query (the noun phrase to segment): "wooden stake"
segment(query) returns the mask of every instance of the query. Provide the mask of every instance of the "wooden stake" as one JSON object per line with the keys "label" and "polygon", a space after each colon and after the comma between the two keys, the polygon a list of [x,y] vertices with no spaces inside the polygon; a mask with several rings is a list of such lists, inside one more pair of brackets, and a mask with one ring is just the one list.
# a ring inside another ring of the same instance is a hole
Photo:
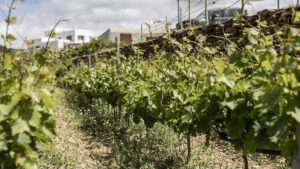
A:
{"label": "wooden stake", "polygon": [[210,24],[209,23],[209,19],[208,12],[208,0],[205,0],[205,11],[206,25]]}
{"label": "wooden stake", "polygon": [[190,135],[188,132],[187,137],[187,147],[188,153],[186,163],[188,164],[191,158],[191,144]]}
{"label": "wooden stake", "polygon": [[191,26],[191,0],[188,1],[189,17],[189,26]]}

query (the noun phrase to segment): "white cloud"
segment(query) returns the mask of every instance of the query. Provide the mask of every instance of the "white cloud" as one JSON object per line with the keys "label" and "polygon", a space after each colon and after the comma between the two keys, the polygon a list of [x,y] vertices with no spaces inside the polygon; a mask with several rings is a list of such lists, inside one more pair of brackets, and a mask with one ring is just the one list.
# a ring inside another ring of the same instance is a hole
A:
{"label": "white cloud", "polygon": [[[160,19],[164,20],[167,15],[169,20],[176,22],[177,10],[177,5],[176,0],[25,0],[25,2],[17,5],[17,9],[16,14],[19,20],[23,20],[22,24],[16,26],[11,30],[17,29],[23,37],[35,38],[41,36],[44,30],[51,28],[57,20],[63,17],[71,18],[71,22],[62,24],[62,27],[72,27],[93,29],[101,33],[106,29],[110,27],[133,27],[140,28],[141,23],[149,21],[152,19]],[[265,0],[261,2],[253,2],[252,6],[248,5],[247,8],[250,13],[267,8],[276,8],[277,0]],[[211,8],[219,7],[223,8],[228,6],[237,1],[238,0],[218,0],[216,4],[210,7]],[[192,8],[193,17],[194,17],[203,11],[203,5],[199,5]],[[281,0],[283,6],[287,6],[290,4],[295,3],[296,0]],[[184,13],[187,8],[187,0],[180,0]],[[0,5],[1,9],[3,9],[5,5],[9,3],[10,0],[1,0]],[[4,29],[3,17],[0,17],[0,34]],[[13,45],[16,47],[20,47],[22,43],[20,40]],[[193,0],[192,2],[192,6],[198,4]],[[240,4],[235,5],[239,6]]]}

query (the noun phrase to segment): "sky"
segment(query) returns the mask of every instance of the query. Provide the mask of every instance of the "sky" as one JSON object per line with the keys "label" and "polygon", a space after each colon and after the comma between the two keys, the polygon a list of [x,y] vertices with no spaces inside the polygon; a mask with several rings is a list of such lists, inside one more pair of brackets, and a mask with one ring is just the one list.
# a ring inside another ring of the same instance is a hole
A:
{"label": "sky", "polygon": [[[10,32],[16,36],[18,40],[14,42],[13,47],[18,48],[24,47],[21,39],[25,38],[30,39],[41,37],[44,31],[50,29],[54,26],[55,22],[62,18],[66,18],[71,20],[60,25],[60,27],[90,29],[96,31],[100,36],[107,28],[131,28],[140,29],[142,23],[150,23],[154,20],[167,20],[176,24],[177,8],[177,0],[24,0],[24,2],[15,4],[16,9],[13,12],[13,16],[17,16],[18,20],[17,24],[10,28]],[[251,14],[267,8],[277,8],[277,0],[263,0],[258,2],[253,2],[245,7]],[[4,20],[8,10],[7,6],[11,0],[0,0],[0,34],[4,34],[6,27]],[[192,17],[195,17],[203,11],[203,3],[198,3],[202,0],[191,0],[191,9]],[[236,2],[238,0],[207,0],[210,2],[216,1],[215,5],[210,5],[209,8],[224,8]],[[182,8],[183,14],[187,19],[187,0],[180,0],[180,7]],[[285,7],[296,3],[296,0],[280,0],[281,7]],[[240,3],[236,3],[235,7],[240,6]],[[1,38],[0,44],[4,44]]]}

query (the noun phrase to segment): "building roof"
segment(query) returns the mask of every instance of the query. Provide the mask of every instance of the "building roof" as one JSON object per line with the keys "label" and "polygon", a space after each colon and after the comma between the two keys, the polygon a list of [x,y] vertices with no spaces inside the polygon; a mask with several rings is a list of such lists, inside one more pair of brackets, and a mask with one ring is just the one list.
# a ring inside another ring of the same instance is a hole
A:
{"label": "building roof", "polygon": [[139,33],[140,31],[141,30],[129,28],[109,28],[108,31],[116,33]]}
{"label": "building roof", "polygon": [[[108,32],[111,33],[128,33],[132,34],[137,33],[141,33],[141,30],[140,29],[130,28],[111,28],[107,29],[102,35],[99,36],[101,36],[106,33]],[[152,28],[152,30],[155,30],[151,33],[163,33],[166,31],[162,29],[158,30],[156,28]],[[148,28],[144,27],[144,33],[149,33],[148,30]]]}
{"label": "building roof", "polygon": [[[60,28],[55,28],[55,33],[57,34],[69,32],[69,33],[72,32],[78,32],[85,33],[91,36],[95,37],[99,35],[100,34],[96,31],[88,29],[84,29],[72,28],[64,28],[58,27]],[[48,30],[44,31],[44,36],[46,36],[46,38],[49,33],[50,35],[51,30]]]}
{"label": "building roof", "polygon": [[[75,30],[80,31],[89,31],[94,32],[94,30],[89,29],[75,28],[68,28],[60,27],[56,27],[55,30],[55,32],[60,33],[58,32],[62,32],[75,31],[73,30],[77,31]],[[45,30],[45,32],[51,31],[53,28],[48,28],[50,29]]]}

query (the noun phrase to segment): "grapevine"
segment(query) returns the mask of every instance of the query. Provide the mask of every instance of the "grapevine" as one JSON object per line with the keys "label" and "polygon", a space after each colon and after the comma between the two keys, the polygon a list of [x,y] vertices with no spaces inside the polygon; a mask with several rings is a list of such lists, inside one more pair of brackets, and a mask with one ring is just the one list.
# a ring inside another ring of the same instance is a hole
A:
{"label": "grapevine", "polygon": [[[127,120],[131,118],[137,123],[144,122],[149,129],[159,122],[169,126],[179,133],[190,135],[205,134],[209,138],[211,132],[225,133],[227,139],[232,141],[238,149],[242,150],[245,155],[250,154],[262,149],[279,151],[285,155],[293,155],[296,146],[295,127],[300,121],[299,101],[300,73],[298,51],[294,44],[298,41],[297,34],[289,37],[294,40],[289,43],[282,41],[278,44],[274,44],[273,38],[283,39],[288,37],[284,35],[279,36],[265,34],[257,28],[247,28],[242,38],[248,40],[248,45],[241,47],[228,44],[226,50],[222,51],[217,49],[213,52],[199,42],[197,47],[184,41],[180,42],[169,39],[176,52],[167,52],[159,48],[150,59],[140,59],[138,55],[123,59],[121,65],[113,64],[110,59],[102,60],[93,68],[84,67],[67,76],[64,81],[69,87],[91,98],[100,99],[114,107],[119,106],[123,107],[124,115]],[[200,42],[203,36],[198,36]]]}

